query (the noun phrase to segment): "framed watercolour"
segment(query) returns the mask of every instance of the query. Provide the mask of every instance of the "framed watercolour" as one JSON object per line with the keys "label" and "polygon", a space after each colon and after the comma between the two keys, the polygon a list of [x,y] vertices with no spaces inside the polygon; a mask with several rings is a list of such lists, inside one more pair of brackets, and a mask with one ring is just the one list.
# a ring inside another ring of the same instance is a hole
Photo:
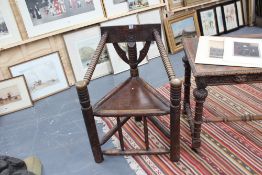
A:
{"label": "framed watercolour", "polygon": [[62,65],[58,52],[56,52],[45,56],[32,60],[9,67],[10,72],[13,77],[17,76],[24,75],[29,89],[29,91],[33,101],[35,101],[56,93],[66,89],[69,87],[68,84]]}
{"label": "framed watercolour", "polygon": [[217,19],[216,22],[217,20],[218,32],[219,34],[223,34],[225,31],[223,19],[222,13],[222,9],[221,6],[217,6],[216,8],[215,6],[216,18]]}
{"label": "framed watercolour", "polygon": [[130,10],[136,10],[142,8],[150,6],[149,5],[149,4],[148,0],[127,0],[128,2],[129,11]]}
{"label": "framed watercolour", "polygon": [[17,42],[21,40],[21,38],[17,25],[10,6],[9,1],[6,0],[2,1],[4,0],[0,1],[0,40],[0,48],[4,46],[12,43]]}
{"label": "framed watercolour", "polygon": [[32,101],[27,88],[25,81],[24,76],[19,76],[17,77],[1,81],[0,82],[0,116],[3,115],[20,110],[33,106]]}
{"label": "framed watercolour", "polygon": [[[115,50],[112,43],[108,43],[107,46],[108,51],[111,62],[113,69],[114,74],[116,74],[130,69],[129,65],[124,62],[119,56]],[[112,26],[125,25],[138,24],[137,16],[135,15],[129,15],[131,16],[127,16],[119,18],[102,23],[101,22],[101,26]],[[139,51],[143,48],[143,44],[142,42],[138,42],[136,43],[137,49],[137,55],[139,55]],[[127,51],[127,43],[121,43],[120,46],[122,49]],[[147,59],[144,59],[139,65],[145,64],[148,62]]]}
{"label": "framed watercolour", "polygon": [[17,4],[22,16],[27,32],[29,37],[33,37],[39,35],[47,33],[64,28],[68,27],[85,22],[91,21],[95,21],[95,20],[104,18],[104,14],[102,6],[100,0],[18,0]]}
{"label": "framed watercolour", "polygon": [[198,19],[200,26],[201,35],[206,36],[208,36],[217,35],[218,33],[216,21],[215,14],[215,9],[213,8],[209,8],[205,9],[202,9],[198,11]]}
{"label": "framed watercolour", "polygon": [[168,2],[170,10],[177,9],[175,8],[183,7],[184,3],[184,0],[168,0]]}
{"label": "framed watercolour", "polygon": [[127,0],[103,0],[103,1],[105,8],[107,17],[111,17],[112,16],[117,15],[128,12],[129,11],[128,4]]}
{"label": "framed watercolour", "polygon": [[243,9],[243,5],[241,0],[237,0],[239,1],[236,1],[237,12],[238,22],[239,27],[240,26],[244,26],[244,16]]}
{"label": "framed watercolour", "polygon": [[[84,76],[86,72],[92,57],[96,49],[101,38],[100,27],[101,26],[94,26],[92,27],[67,34],[64,35],[64,38],[72,66],[76,80],[78,81],[83,80]],[[97,78],[102,76],[107,75],[113,72],[107,49],[106,47],[103,52],[97,65],[92,78]]]}
{"label": "framed watercolour", "polygon": [[211,0],[184,0],[184,2],[185,6],[189,6],[199,4],[210,1]]}
{"label": "framed watercolour", "polygon": [[172,53],[175,53],[183,48],[182,43],[183,36],[184,37],[196,37],[200,35],[199,24],[198,26],[197,16],[195,12],[193,11],[189,13],[188,14],[177,17],[168,18],[165,22],[165,26],[166,28],[169,46]]}
{"label": "framed watercolour", "polygon": [[225,21],[225,28],[227,32],[231,31],[238,28],[238,21],[237,17],[236,6],[234,1],[231,1],[231,2],[223,4],[222,7],[223,14]]}

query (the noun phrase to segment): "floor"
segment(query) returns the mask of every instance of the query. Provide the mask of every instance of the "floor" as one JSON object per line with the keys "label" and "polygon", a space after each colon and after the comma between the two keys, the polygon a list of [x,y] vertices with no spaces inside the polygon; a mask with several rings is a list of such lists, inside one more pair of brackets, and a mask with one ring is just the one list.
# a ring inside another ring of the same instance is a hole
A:
{"label": "floor", "polygon": [[[96,164],[93,159],[84,125],[75,88],[74,86],[67,90],[39,101],[35,103],[33,107],[14,113],[0,117],[0,154],[12,156],[22,159],[32,155],[36,156],[42,161],[43,167],[43,175],[85,175],[89,174],[96,175],[104,174],[108,175],[127,174],[135,174],[123,157],[110,157],[104,156],[105,160],[100,164]],[[129,72],[125,72],[117,75],[109,75],[92,81],[89,90],[92,103],[94,103],[103,96],[111,89],[117,85],[129,76]],[[160,58],[156,58],[149,61],[149,63],[140,67],[140,76],[155,87],[158,87],[168,82],[167,76]],[[181,52],[174,55],[169,55],[178,78],[183,76],[183,65],[181,59],[185,53]],[[254,27],[246,27],[234,32],[234,34],[249,33],[262,33],[262,29]],[[103,133],[101,123],[98,127],[99,135]],[[112,143],[108,142],[104,147],[112,147]]]}

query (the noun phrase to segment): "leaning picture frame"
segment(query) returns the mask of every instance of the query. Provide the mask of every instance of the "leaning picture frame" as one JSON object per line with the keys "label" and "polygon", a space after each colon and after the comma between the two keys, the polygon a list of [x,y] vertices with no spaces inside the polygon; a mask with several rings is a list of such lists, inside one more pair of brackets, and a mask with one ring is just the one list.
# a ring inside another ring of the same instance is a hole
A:
{"label": "leaning picture frame", "polygon": [[62,64],[58,51],[50,54],[42,56],[41,57],[14,65],[10,66],[9,70],[13,78],[14,77],[24,75],[28,86],[29,91],[33,101],[35,101],[49,96],[59,92],[68,88],[69,87],[68,83]]}
{"label": "leaning picture frame", "polygon": [[238,22],[239,27],[243,27],[245,24],[244,19],[243,4],[241,0],[238,0],[234,3],[236,3],[237,12]]}
{"label": "leaning picture frame", "polygon": [[183,48],[182,43],[183,36],[184,37],[195,37],[200,36],[199,24],[198,23],[197,15],[195,11],[192,11],[184,15],[178,16],[174,16],[170,17],[165,20],[165,28],[167,33],[167,37],[170,49],[173,54],[179,51]]}
{"label": "leaning picture frame", "polygon": [[6,1],[1,0],[3,1],[0,1],[0,40],[0,48],[5,46],[16,42],[21,41],[21,38],[19,30],[15,20],[15,18],[12,12],[11,5],[10,7],[9,1],[5,0]]}
{"label": "leaning picture frame", "polygon": [[216,19],[217,23],[218,33],[220,35],[224,33],[225,32],[224,19],[223,21],[222,11],[222,7],[219,5],[215,7]]}
{"label": "leaning picture frame", "polygon": [[[85,74],[88,68],[89,64],[101,38],[100,26],[96,25],[82,30],[80,30],[63,35],[73,70],[75,77],[76,81],[80,81],[83,80]],[[113,72],[108,52],[106,46],[103,51],[98,62],[96,68],[92,77],[92,79],[98,78],[109,74]]]}
{"label": "leaning picture frame", "polygon": [[217,24],[215,8],[211,7],[206,7],[208,8],[201,9],[197,11],[199,24],[200,30],[202,36],[211,36],[218,35],[218,31]]}
{"label": "leaning picture frame", "polygon": [[52,32],[57,30],[76,25],[82,23],[87,22],[91,23],[104,18],[104,14],[102,4],[99,0],[77,1],[66,0],[56,1],[31,0],[30,0],[19,0],[16,2],[20,11],[28,36],[32,37]]}
{"label": "leaning picture frame", "polygon": [[103,0],[104,8],[105,6],[106,16],[109,17],[114,17],[114,16],[126,13],[129,11],[128,4],[127,0]]}
{"label": "leaning picture frame", "polygon": [[0,81],[0,116],[10,113],[14,112],[33,106],[33,104],[30,96],[28,90],[25,80],[24,76],[19,76],[17,77],[8,79]]}
{"label": "leaning picture frame", "polygon": [[230,32],[235,30],[239,28],[238,22],[237,11],[235,1],[229,1],[231,2],[227,2],[223,4],[222,5],[222,11],[224,18],[225,28],[226,32]]}

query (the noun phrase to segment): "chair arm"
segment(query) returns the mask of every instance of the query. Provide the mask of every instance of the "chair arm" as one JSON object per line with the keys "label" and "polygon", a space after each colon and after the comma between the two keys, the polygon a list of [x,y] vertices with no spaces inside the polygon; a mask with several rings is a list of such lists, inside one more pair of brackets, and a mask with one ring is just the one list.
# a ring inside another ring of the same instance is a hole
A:
{"label": "chair arm", "polygon": [[156,41],[157,46],[160,53],[160,55],[162,59],[165,69],[168,75],[169,80],[171,80],[175,78],[175,73],[173,69],[172,65],[170,61],[167,53],[164,46],[159,33],[157,30],[153,30],[153,34]]}

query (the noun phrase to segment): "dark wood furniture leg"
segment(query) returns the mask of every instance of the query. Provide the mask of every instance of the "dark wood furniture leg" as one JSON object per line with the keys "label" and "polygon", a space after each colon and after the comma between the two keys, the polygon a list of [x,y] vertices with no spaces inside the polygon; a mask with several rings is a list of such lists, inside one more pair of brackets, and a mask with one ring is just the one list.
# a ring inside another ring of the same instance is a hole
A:
{"label": "dark wood furniture leg", "polygon": [[100,163],[104,160],[103,157],[102,152],[99,141],[97,130],[93,113],[92,107],[90,103],[90,99],[87,87],[84,81],[81,81],[76,84],[76,87],[79,99],[84,120],[90,143],[94,158],[96,163]]}
{"label": "dark wood furniture leg", "polygon": [[200,83],[201,81],[197,79],[196,80],[197,88],[194,89],[193,94],[195,98],[196,104],[195,109],[194,126],[194,131],[192,137],[192,149],[196,151],[198,154],[200,151],[201,141],[200,137],[201,131],[201,125],[203,121],[202,117],[203,111],[203,106],[206,98],[208,94],[208,91],[204,88],[206,88],[206,85]]}
{"label": "dark wood furniture leg", "polygon": [[172,79],[170,83],[171,87],[170,94],[170,103],[171,101],[170,108],[170,160],[175,162],[179,161],[180,157],[180,116],[181,102],[180,104],[181,98],[181,88],[182,84],[181,80],[177,79]]}

